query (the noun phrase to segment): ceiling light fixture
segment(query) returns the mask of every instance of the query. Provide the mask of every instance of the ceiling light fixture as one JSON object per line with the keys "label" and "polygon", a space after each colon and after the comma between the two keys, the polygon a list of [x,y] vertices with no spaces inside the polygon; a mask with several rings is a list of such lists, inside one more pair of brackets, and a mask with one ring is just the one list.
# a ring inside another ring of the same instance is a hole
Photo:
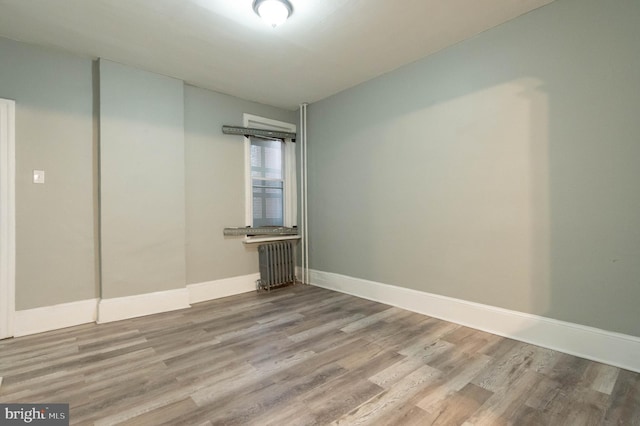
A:
{"label": "ceiling light fixture", "polygon": [[274,28],[279,25],[283,24],[293,12],[293,8],[291,4],[288,0],[255,0],[253,4],[253,8],[256,14],[262,18],[266,23]]}

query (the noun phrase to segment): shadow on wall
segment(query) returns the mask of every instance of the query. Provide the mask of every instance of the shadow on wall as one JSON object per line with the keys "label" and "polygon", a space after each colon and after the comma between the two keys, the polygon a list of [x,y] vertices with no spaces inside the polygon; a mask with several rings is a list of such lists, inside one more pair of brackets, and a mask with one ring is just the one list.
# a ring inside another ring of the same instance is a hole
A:
{"label": "shadow on wall", "polygon": [[[500,84],[458,97],[395,119],[393,127],[404,131],[396,136],[399,141],[414,140],[412,144],[383,145],[375,155],[375,170],[384,170],[391,159],[411,166],[397,168],[392,175],[382,179],[377,175],[370,176],[383,199],[374,200],[374,206],[388,205],[397,215],[392,227],[387,226],[389,215],[380,214],[380,208],[372,208],[370,229],[383,230],[370,247],[372,259],[382,259],[372,263],[371,269],[385,280],[393,280],[385,271],[393,270],[393,264],[404,264],[408,271],[417,271],[429,277],[433,292],[505,307],[525,312],[545,312],[549,307],[549,224],[548,98],[539,79],[525,78]],[[389,246],[402,247],[399,254],[384,255]]]}
{"label": "shadow on wall", "polygon": [[[344,172],[331,187],[331,194],[337,193],[343,209],[326,209],[313,220],[333,229],[350,247],[350,255],[341,257],[343,271],[351,267],[355,258],[359,272],[341,272],[345,274],[528,312],[546,310],[549,305],[548,283],[549,279],[548,143],[547,132],[548,102],[540,81],[529,78],[501,84],[470,93],[401,115],[371,120],[378,125],[359,128],[357,133],[349,136],[349,143],[337,144],[334,152],[322,161],[333,165],[327,174]],[[346,224],[345,210],[358,219]],[[479,277],[493,286],[478,286]],[[339,181],[343,178],[350,184],[339,187]],[[429,282],[428,287],[422,285],[426,278]]]}

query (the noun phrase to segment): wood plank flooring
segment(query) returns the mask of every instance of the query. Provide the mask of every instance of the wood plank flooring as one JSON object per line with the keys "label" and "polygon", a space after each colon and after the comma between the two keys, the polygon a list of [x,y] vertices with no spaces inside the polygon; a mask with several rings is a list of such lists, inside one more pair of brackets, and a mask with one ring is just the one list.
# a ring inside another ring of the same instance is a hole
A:
{"label": "wood plank flooring", "polygon": [[0,402],[69,402],[71,424],[184,425],[320,425],[640,425],[640,374],[508,339],[381,304],[311,286],[299,285],[266,293],[250,293],[195,305],[189,309],[101,325],[91,324],[30,336],[0,341]]}

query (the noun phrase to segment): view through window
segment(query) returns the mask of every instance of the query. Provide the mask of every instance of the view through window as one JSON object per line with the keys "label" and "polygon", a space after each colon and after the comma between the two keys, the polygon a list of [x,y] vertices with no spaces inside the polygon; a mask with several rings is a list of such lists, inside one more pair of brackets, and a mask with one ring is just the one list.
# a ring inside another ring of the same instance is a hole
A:
{"label": "view through window", "polygon": [[251,137],[251,168],[253,211],[253,227],[270,226],[283,226],[284,196],[284,151],[283,142],[279,140],[266,139]]}

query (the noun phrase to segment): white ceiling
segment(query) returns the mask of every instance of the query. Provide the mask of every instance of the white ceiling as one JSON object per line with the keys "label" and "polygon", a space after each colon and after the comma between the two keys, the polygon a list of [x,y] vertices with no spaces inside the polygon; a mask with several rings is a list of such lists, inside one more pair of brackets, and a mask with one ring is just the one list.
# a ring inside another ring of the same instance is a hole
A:
{"label": "white ceiling", "polygon": [[192,84],[242,98],[295,110],[300,102],[314,102],[421,58],[548,3],[554,0],[290,0],[295,10],[288,22],[274,30],[261,22],[252,9],[252,0],[0,0],[0,36],[41,45],[51,46],[87,56],[104,58],[180,79]]}

